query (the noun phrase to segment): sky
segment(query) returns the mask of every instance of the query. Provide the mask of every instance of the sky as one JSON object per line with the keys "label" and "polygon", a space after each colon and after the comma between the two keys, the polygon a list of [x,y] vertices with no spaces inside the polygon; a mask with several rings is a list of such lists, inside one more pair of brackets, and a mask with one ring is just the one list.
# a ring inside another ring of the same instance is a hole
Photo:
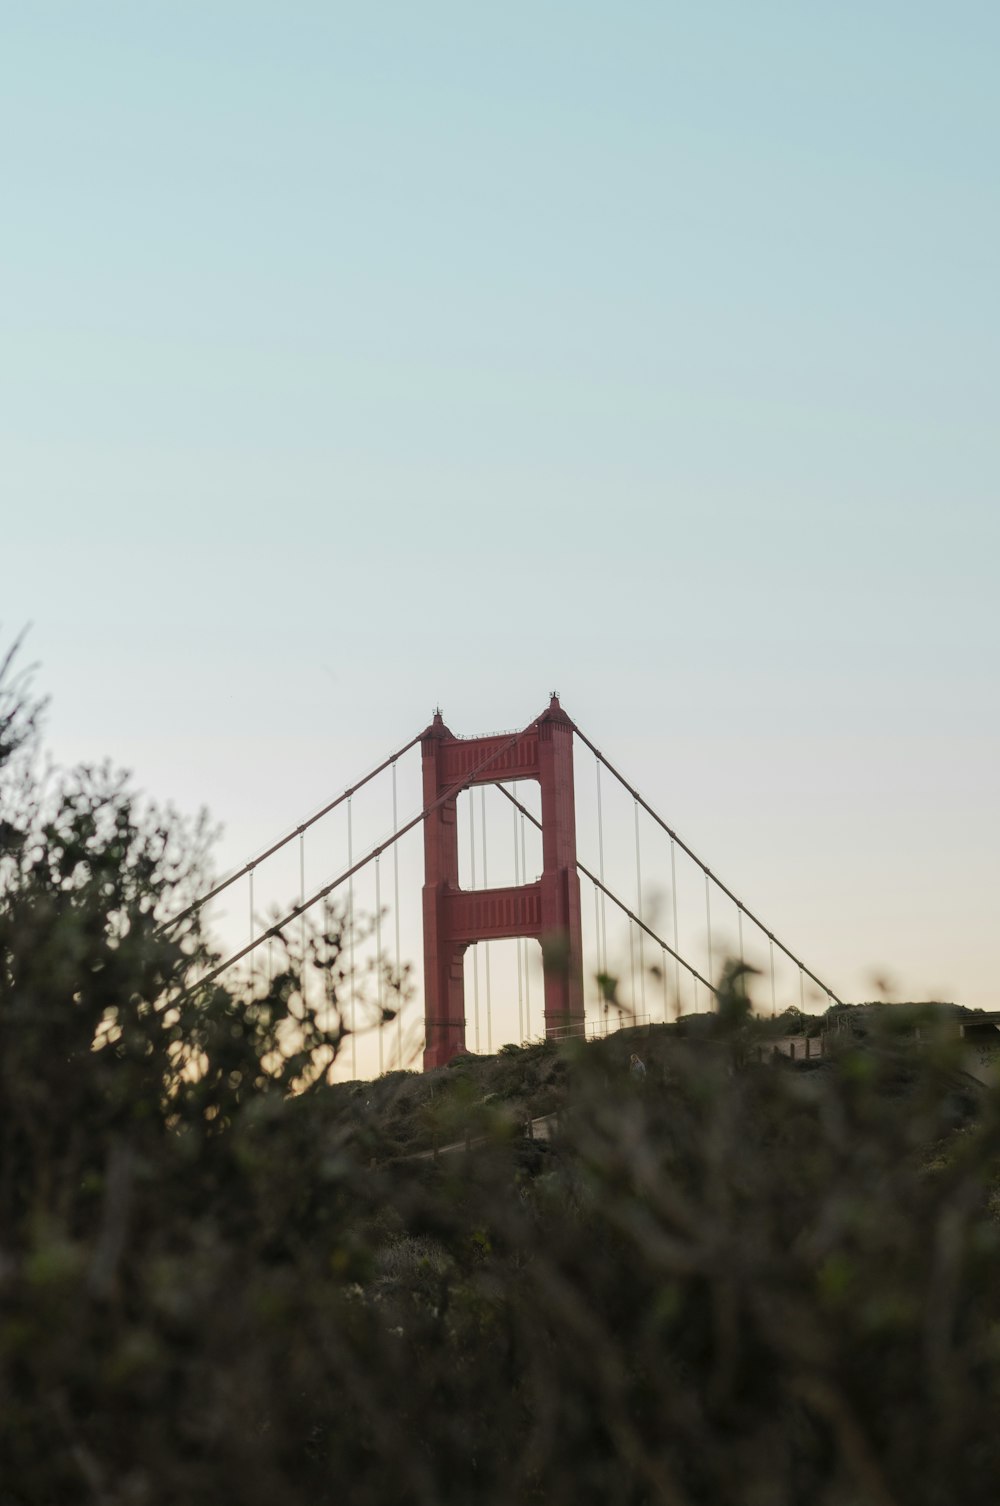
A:
{"label": "sky", "polygon": [[[149,797],[218,822],[217,871],[236,867],[415,734],[439,704],[458,734],[524,726],[558,688],[566,710],[711,866],[844,998],[872,998],[877,975],[894,994],[999,1008],[994,937],[1000,831],[997,651],[998,99],[995,82],[1000,13],[992,3],[571,0],[458,3],[41,0],[0,6],[0,268],[0,628],[7,643],[29,624],[25,653],[49,697],[48,746],[61,763],[114,759]],[[337,869],[333,850],[310,859],[317,878]]]}

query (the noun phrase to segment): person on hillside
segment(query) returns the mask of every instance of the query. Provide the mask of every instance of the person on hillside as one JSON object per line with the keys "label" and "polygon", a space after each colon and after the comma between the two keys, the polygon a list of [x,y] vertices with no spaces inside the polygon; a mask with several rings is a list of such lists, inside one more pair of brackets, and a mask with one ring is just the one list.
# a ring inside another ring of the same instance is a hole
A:
{"label": "person on hillside", "polygon": [[636,1053],[631,1053],[629,1068],[630,1075],[634,1082],[640,1085],[644,1083],[646,1078],[646,1068],[644,1063]]}

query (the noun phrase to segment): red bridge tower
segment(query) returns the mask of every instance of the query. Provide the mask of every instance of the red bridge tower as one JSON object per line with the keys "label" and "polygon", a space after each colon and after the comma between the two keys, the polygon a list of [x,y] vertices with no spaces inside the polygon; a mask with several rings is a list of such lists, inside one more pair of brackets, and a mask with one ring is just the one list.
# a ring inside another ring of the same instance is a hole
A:
{"label": "red bridge tower", "polygon": [[454,738],[438,712],[422,737],[424,809],[457,783],[486,784],[536,778],[541,788],[543,871],[538,882],[466,892],[458,884],[457,796],[443,802],[424,821],[425,881],[423,892],[425,1021],[424,1069],[440,1066],[465,1048],[464,951],[472,942],[532,936],[542,943],[544,970],[544,1013],[546,1033],[584,1021],[580,889],[577,869],[573,764],[573,724],[553,694],[548,708],[512,745],[510,736]]}

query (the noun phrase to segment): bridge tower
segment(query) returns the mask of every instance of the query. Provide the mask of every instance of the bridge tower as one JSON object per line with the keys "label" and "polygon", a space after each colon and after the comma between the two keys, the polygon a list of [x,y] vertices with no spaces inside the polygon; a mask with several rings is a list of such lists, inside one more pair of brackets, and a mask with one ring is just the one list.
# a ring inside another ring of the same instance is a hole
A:
{"label": "bridge tower", "polygon": [[544,969],[544,1014],[546,1033],[584,1021],[580,884],[577,870],[573,761],[573,724],[553,693],[548,709],[512,744],[508,735],[456,739],[437,712],[421,739],[424,809],[457,783],[490,784],[535,778],[541,789],[543,872],[535,883],[466,892],[458,886],[457,796],[445,801],[424,820],[425,878],[423,893],[425,1024],[424,1069],[441,1065],[465,1049],[464,952],[475,941],[530,937],[542,942]]}

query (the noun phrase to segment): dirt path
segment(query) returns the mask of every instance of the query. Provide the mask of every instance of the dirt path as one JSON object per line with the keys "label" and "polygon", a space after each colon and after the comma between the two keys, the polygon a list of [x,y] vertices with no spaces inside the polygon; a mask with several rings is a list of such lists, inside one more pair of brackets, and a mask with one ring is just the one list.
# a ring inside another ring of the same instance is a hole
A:
{"label": "dirt path", "polygon": [[[489,1142],[490,1136],[476,1136],[453,1142],[444,1146],[393,1158],[395,1162],[423,1159],[435,1159],[439,1156],[469,1150],[476,1146]],[[533,1119],[526,1124],[522,1134],[524,1138],[539,1140],[549,1140],[556,1130],[558,1117],[555,1113]]]}

